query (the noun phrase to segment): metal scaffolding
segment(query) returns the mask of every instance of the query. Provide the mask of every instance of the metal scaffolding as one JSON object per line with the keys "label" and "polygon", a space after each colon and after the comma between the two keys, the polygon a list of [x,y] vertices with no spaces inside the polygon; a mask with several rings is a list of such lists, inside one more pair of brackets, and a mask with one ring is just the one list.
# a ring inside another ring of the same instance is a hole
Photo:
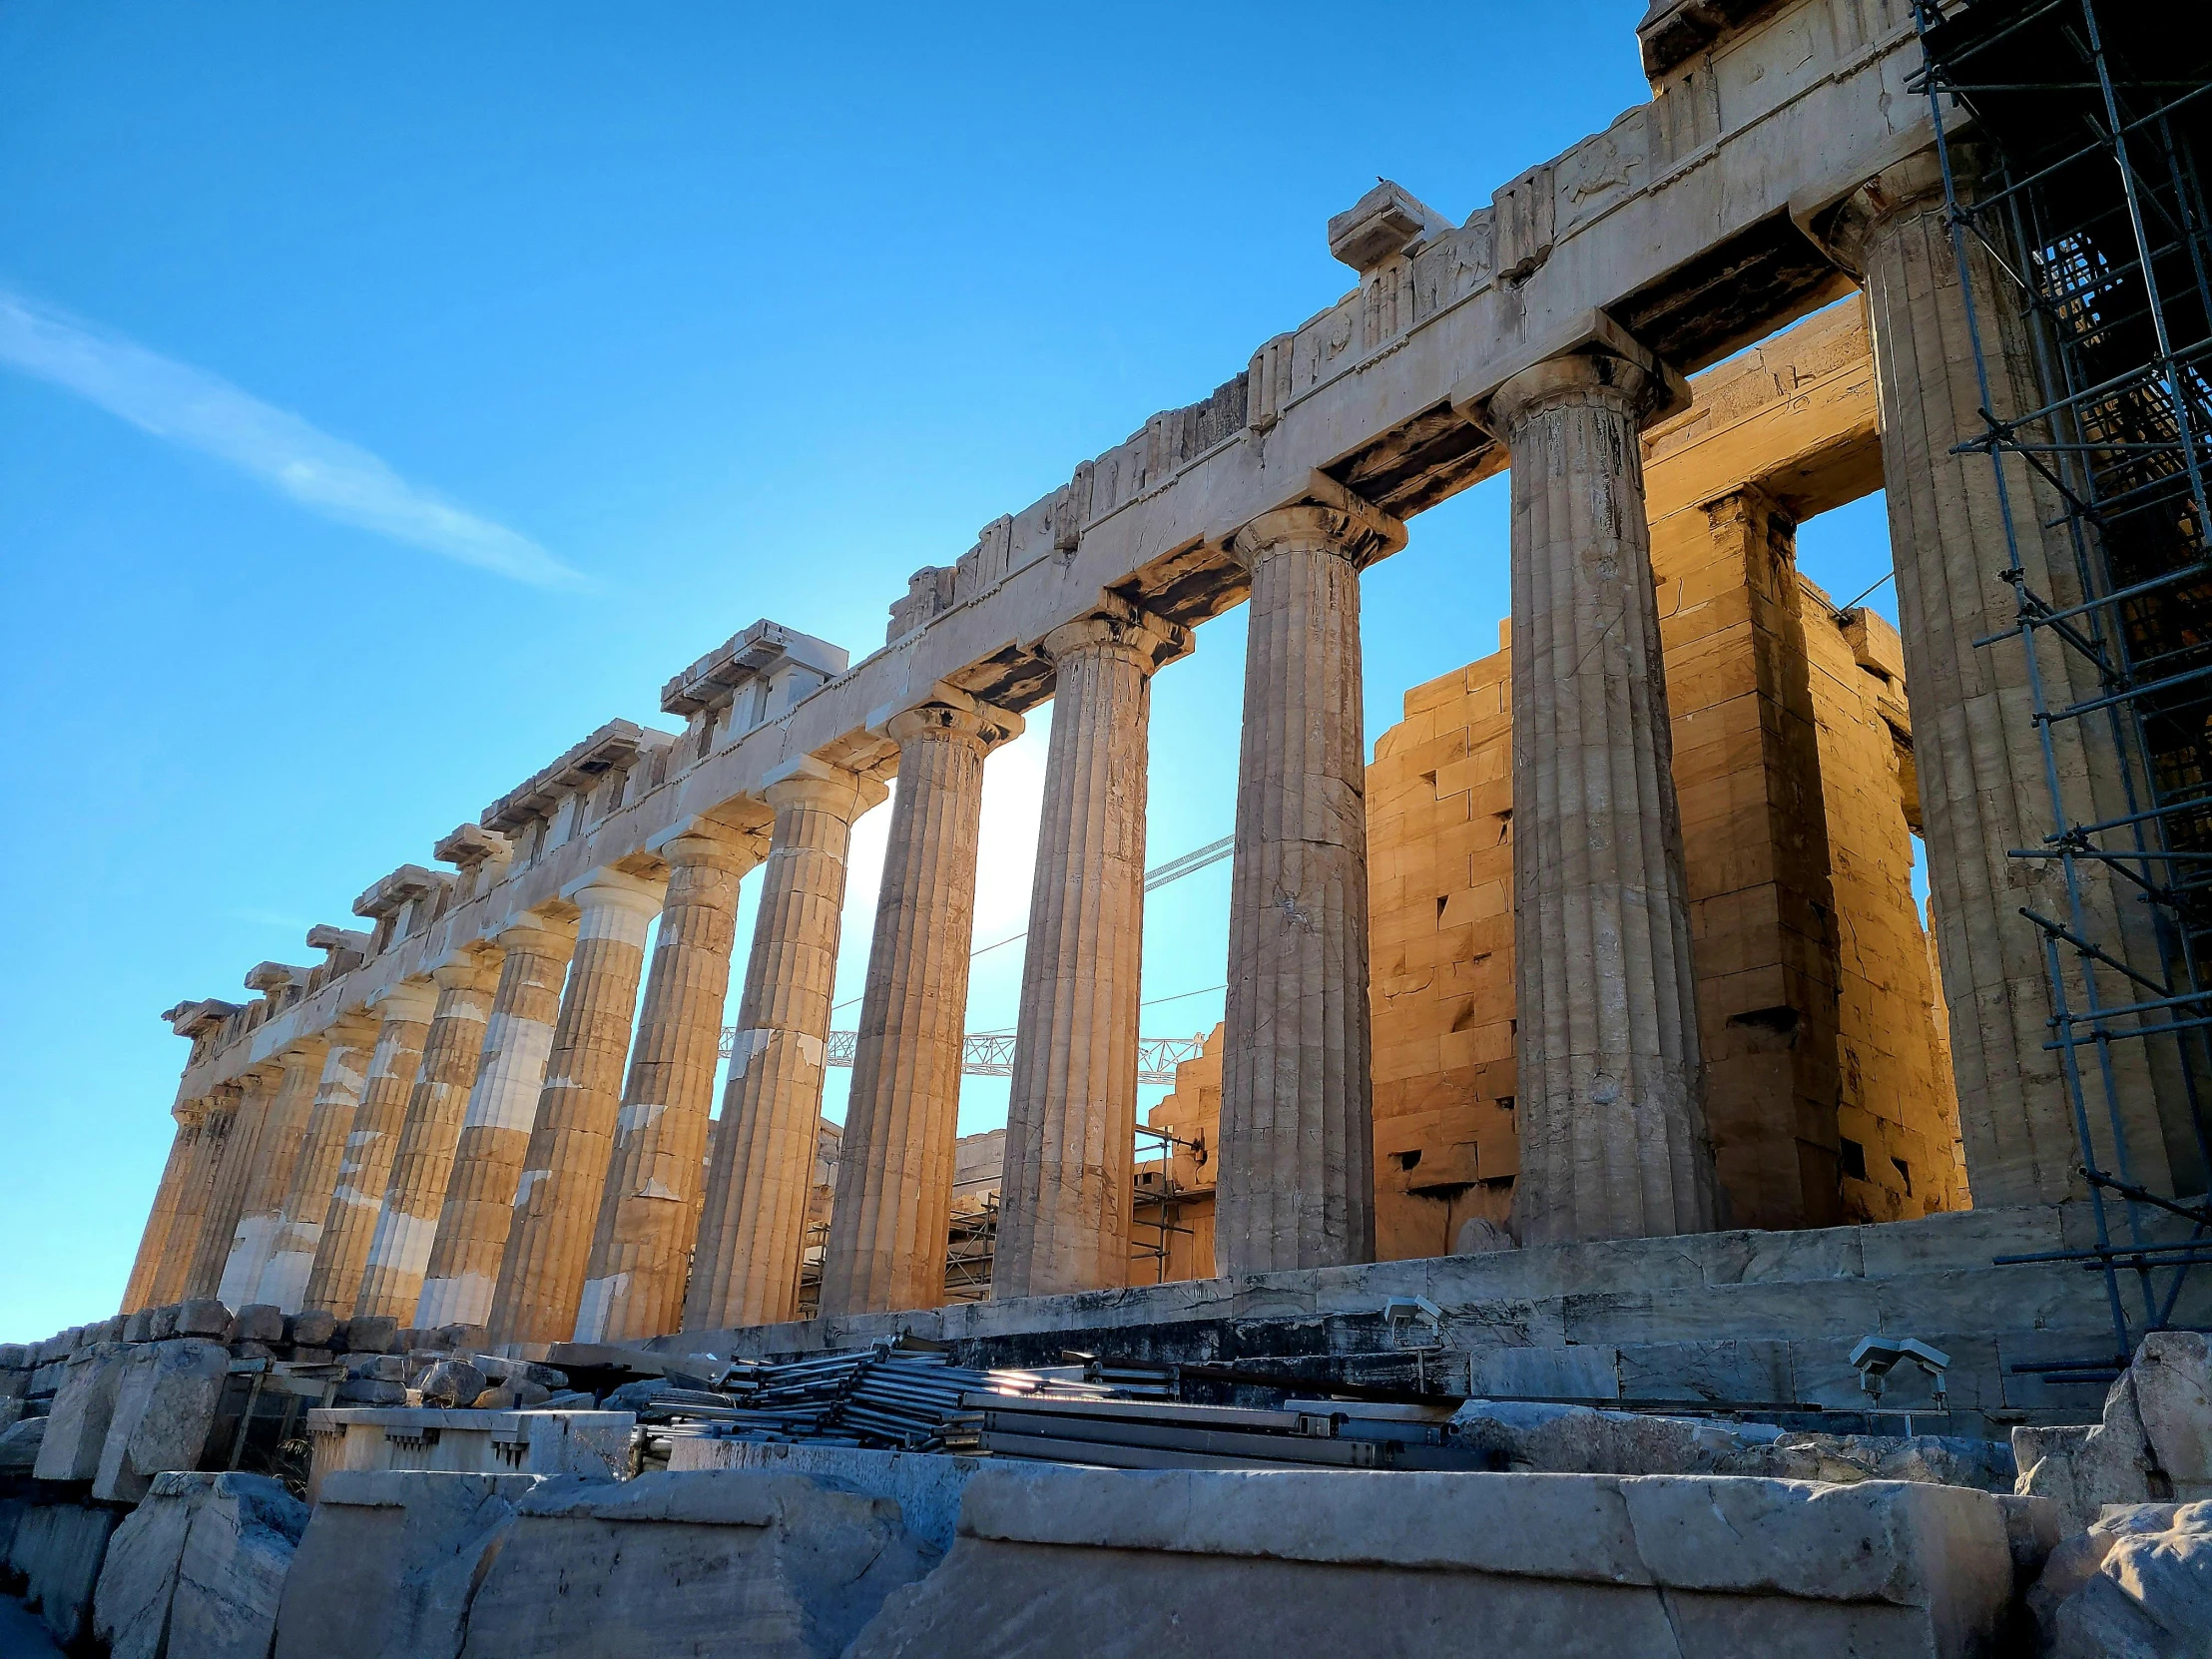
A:
{"label": "metal scaffolding", "polygon": [[[2104,1276],[2116,1347],[2113,1355],[2015,1369],[2086,1383],[2116,1374],[2145,1332],[2169,1326],[2189,1267],[2212,1259],[2207,1200],[2152,1193],[2133,1181],[2114,1058],[2121,1044],[2150,1044],[2193,1115],[2201,1167],[2208,1169],[2201,1098],[2212,1064],[2212,568],[2206,544],[2212,437],[2212,259],[2199,159],[2212,145],[2212,7],[2131,0],[1914,0],[1926,64],[1917,83],[1934,120],[1980,393],[1981,431],[1957,451],[1987,456],[2002,514],[2017,619],[1979,648],[2022,651],[2049,805],[2049,833],[2010,856],[2056,865],[2067,913],[2022,906],[2017,924],[2037,930],[2052,999],[2048,1042],[2066,1086],[2096,1230],[2094,1247],[2033,1258],[2076,1261]],[[2071,723],[2115,764],[2127,792],[2124,813],[2094,812],[2058,762],[2053,734]],[[2093,867],[2147,907],[2156,959],[2101,933],[2083,881]],[[1990,367],[2002,351],[2000,307],[2017,307],[2034,361],[2033,408],[1998,407]],[[2070,548],[2076,595],[2037,591],[2021,558],[2022,537],[2055,534]],[[2052,676],[2065,654],[2089,664],[2091,676]],[[1999,292],[1982,304],[1972,283],[1992,269]]]}

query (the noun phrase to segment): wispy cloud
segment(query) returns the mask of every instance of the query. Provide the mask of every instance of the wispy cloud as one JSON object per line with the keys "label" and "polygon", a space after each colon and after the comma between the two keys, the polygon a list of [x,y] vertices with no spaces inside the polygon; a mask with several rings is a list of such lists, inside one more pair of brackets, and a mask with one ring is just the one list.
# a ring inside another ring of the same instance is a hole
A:
{"label": "wispy cloud", "polygon": [[375,454],[322,431],[296,414],[268,404],[211,372],[171,359],[125,337],[0,287],[0,361],[76,394],[160,437],[221,459],[324,518],[371,531],[522,582],[546,588],[587,588],[589,580],[513,529],[469,512],[404,479]]}

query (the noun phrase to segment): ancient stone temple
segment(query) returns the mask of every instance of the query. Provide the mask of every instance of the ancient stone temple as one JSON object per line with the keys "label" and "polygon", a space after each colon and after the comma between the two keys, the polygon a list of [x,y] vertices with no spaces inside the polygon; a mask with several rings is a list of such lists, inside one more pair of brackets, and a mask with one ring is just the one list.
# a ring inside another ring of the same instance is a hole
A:
{"label": "ancient stone temple", "polygon": [[[1316,1574],[1419,1573],[1560,1646],[1594,1629],[1618,1652],[1860,1651],[1985,1652],[2066,1524],[2035,1618],[2148,1619],[2126,1538],[2196,1536],[2172,1504],[2210,1495],[2202,1276],[2205,894],[2202,531],[2212,423],[2195,362],[2212,315],[2195,161],[2212,45],[2176,16],[2148,79],[2108,0],[1655,0],[1637,34],[1652,97],[1453,221],[1386,179],[1317,229],[1352,276],[1344,294],[909,582],[865,656],[764,619],[667,681],[662,728],[615,719],[365,888],[309,965],[255,964],[245,1000],[181,1001],[174,1137],[116,1329],[14,1368],[52,1384],[51,1479],[94,1479],[133,1344],[220,1338],[234,1358],[452,1404],[429,1438],[558,1385],[579,1415],[640,1411],[638,1491],[507,1491],[515,1539],[469,1588],[469,1654],[510,1651],[570,1559],[644,1521],[741,1527],[776,1573],[778,1528],[867,1542],[869,1595],[777,1580],[825,1651],[953,1653],[1029,1616],[1077,1651],[1087,1616],[1145,1620],[1136,1590],[1010,1592],[1027,1551],[1215,1606],[1206,1560],[1250,1563],[1249,1627],[1199,1619],[1228,1653],[1371,1638],[1334,1612]],[[1248,637],[1223,1021],[1138,1121],[1152,685],[1241,607]],[[1400,723],[1365,732],[1361,583],[1428,506],[1509,473],[1511,616],[1466,619],[1466,665],[1404,693]],[[1005,1130],[957,1138],[984,767],[1049,702],[1053,723]],[[1800,574],[1801,526],[1886,490],[1901,626]],[[422,1498],[371,1445],[315,1512],[327,1538]],[[887,802],[889,840],[871,938],[839,937],[851,826]],[[889,1472],[859,1455],[968,1452],[1090,1469]],[[607,1567],[608,1594],[680,1636],[685,1604]],[[1349,1467],[1449,1482],[1569,1473],[1587,1487],[1361,1485]],[[856,1032],[830,1026],[841,953],[867,964]],[[499,1456],[552,1459],[553,1429],[506,1425]],[[2065,109],[2039,123],[2000,101],[2040,76]],[[743,1501],[650,1482],[747,1469]],[[846,1120],[821,1117],[830,1065],[853,1067]],[[738,883],[765,866],[751,938],[736,930]],[[919,1544],[840,1487],[896,1499]]]}

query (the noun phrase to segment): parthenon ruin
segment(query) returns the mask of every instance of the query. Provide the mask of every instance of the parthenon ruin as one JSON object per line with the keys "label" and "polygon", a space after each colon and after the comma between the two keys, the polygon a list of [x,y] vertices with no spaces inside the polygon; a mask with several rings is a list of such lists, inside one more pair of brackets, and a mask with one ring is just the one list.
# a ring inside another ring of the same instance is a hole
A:
{"label": "parthenon ruin", "polygon": [[[1131,1245],[1149,678],[1243,600],[1251,615],[1216,1172],[1215,1271],[1230,1274],[1364,1262],[1377,1256],[1378,1131],[1423,1090],[1465,1144],[1512,1144],[1510,1213],[1493,1192],[1485,1219],[1524,1244],[1820,1223],[2075,1195],[2070,1112],[2042,1047],[2046,1011],[2035,941],[1995,897],[2021,888],[2007,850],[2036,838],[2034,725],[1999,718],[2008,668],[1972,642],[2009,626],[2014,594],[1993,575],[1983,459],[1960,455],[1959,310],[1902,5],[1788,7],[1715,50],[1673,8],[1644,32],[1655,97],[1454,225],[1387,181],[1330,223],[1330,247],[1360,280],[1201,403],[1168,412],[911,583],[867,658],[764,621],[670,679],[661,701],[681,732],[612,721],[356,899],[368,936],[319,927],[320,964],[256,966],[253,1002],[187,1001],[168,1016],[191,1041],[174,1152],[130,1287],[130,1308],[196,1294],[487,1328],[495,1342],[631,1341],[794,1316],[850,824],[898,785],[821,1286],[826,1313],[929,1307],[946,1237],[982,765],[1038,702],[1055,703],[992,1283],[999,1298],[1123,1284]],[[1358,572],[1403,547],[1407,516],[1505,467],[1512,471],[1511,771],[1475,792],[1506,852],[1478,900],[1463,832],[1370,862],[1371,817],[1409,803],[1394,732],[1366,776]],[[1794,523],[1888,482],[1905,629],[1844,617],[1851,721],[1897,743],[1819,744],[1810,652],[1834,602],[1795,587]],[[1394,1043],[1409,973],[1468,977],[1485,1082]],[[1906,824],[1926,832],[1955,1092],[1936,1075]],[[768,864],[719,1128],[710,1124],[739,878]],[[2183,1111],[2147,1072],[2129,1091],[2139,1174],[2175,1193]],[[1863,919],[1885,956],[1849,969],[1869,991],[1849,1085],[1836,1031],[1847,989],[1831,935]],[[1865,283],[1871,307],[1843,306],[1742,358],[1732,352]],[[1913,1028],[1913,1051],[1870,1084],[1859,1061]],[[1429,928],[1370,911],[1399,896],[1440,908]],[[1500,954],[1516,965],[1477,997],[1471,979]],[[1737,598],[1687,564],[1721,557]],[[1962,785],[1998,765],[2019,788]]]}
{"label": "parthenon ruin", "polygon": [[[2067,35],[2097,75],[2062,88],[2129,180],[2056,201],[2015,85],[1945,69],[2097,0],[1654,0],[1637,34],[1652,97],[1454,222],[1385,179],[1326,224],[1353,282],[1192,405],[1165,411],[890,597],[885,642],[863,655],[762,619],[665,682],[666,730],[613,719],[362,890],[313,963],[253,965],[246,1000],[183,1000],[163,1015],[191,1046],[123,1314],[216,1302],[596,1375],[652,1364],[711,1421],[770,1377],[926,1352],[1123,1401],[1164,1366],[1219,1384],[1223,1409],[1291,1412],[1302,1435],[1349,1399],[1417,1416],[1427,1398],[1721,1412],[1936,1411],[1960,1444],[2013,1445],[2023,1485],[2096,1520],[2086,1426],[2103,1389],[2154,1388],[2135,1348],[2212,1322],[2196,1254],[2206,1224],[2205,740],[2206,239],[2194,177],[2128,163],[2126,135],[2191,158],[2208,103],[2123,120],[2114,47]],[[1241,605],[1247,636],[1223,1022],[1141,1123],[1138,1066],[1153,685]],[[1469,622],[1466,666],[1403,692],[1403,719],[1368,743],[1362,573],[1405,552],[1415,514],[1508,472],[1511,616]],[[985,766],[1049,702],[1052,717],[1004,1133],[957,1138]],[[1800,525],[1885,490],[1899,626],[1800,575]],[[999,1420],[985,1404],[980,1450],[1129,1468],[1265,1468],[1276,1454],[1154,1435],[1108,1454]],[[1003,1483],[970,1491],[959,1545],[1088,1544]],[[870,939],[839,938],[853,823],[885,808],[889,835]],[[837,961],[866,959],[843,1123],[823,1117]],[[738,938],[739,883],[762,868],[752,937]],[[1666,1472],[1596,1460],[1569,1470],[1590,1480]],[[1953,1631],[1910,1652],[1983,1652]]]}

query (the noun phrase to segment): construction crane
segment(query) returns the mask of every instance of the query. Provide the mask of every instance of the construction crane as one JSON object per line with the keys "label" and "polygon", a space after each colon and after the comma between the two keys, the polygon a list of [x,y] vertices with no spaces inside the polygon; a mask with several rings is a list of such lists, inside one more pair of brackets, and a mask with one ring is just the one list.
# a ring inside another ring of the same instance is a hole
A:
{"label": "construction crane", "polygon": [[[1186,1037],[1139,1038],[1139,1083],[1173,1086],[1179,1064],[1198,1058],[1204,1049],[1205,1033]],[[1011,1077],[1015,1040],[1013,1034],[968,1034],[964,1039],[962,1075]],[[825,1064],[833,1067],[852,1066],[858,1034],[851,1030],[830,1031],[826,1042]],[[732,1053],[736,1031],[735,1027],[724,1030],[720,1051],[726,1059]]]}

